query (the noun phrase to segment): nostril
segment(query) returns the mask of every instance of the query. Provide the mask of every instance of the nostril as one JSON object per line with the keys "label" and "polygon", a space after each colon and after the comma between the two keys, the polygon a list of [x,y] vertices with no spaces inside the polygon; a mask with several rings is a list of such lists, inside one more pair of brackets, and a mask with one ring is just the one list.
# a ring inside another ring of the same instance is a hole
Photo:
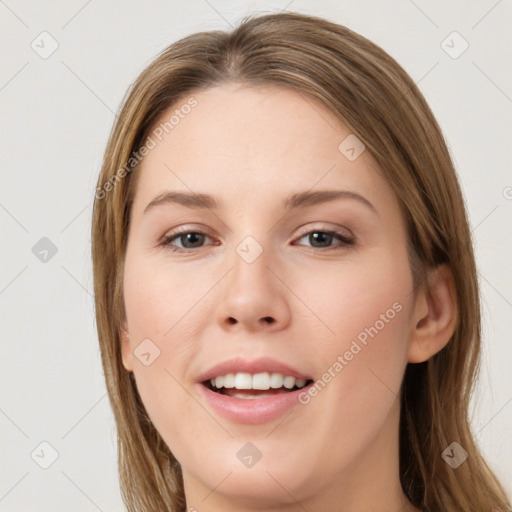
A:
{"label": "nostril", "polygon": [[275,320],[271,317],[265,317],[264,320],[268,323],[273,323],[274,321]]}

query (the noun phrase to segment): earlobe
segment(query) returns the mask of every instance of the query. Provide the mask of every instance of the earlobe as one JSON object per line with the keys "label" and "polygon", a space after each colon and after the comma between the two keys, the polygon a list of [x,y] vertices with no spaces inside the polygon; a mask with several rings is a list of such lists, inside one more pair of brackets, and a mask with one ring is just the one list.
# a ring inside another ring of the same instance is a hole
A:
{"label": "earlobe", "polygon": [[430,272],[426,286],[420,291],[416,301],[414,313],[412,319],[413,323],[408,352],[408,362],[414,363],[424,362],[441,350],[449,341],[454,332],[457,320],[457,306],[456,291],[452,272],[448,264],[441,264]]}
{"label": "earlobe", "polygon": [[128,331],[127,325],[125,321],[123,323],[120,330],[121,346],[121,352],[123,364],[124,368],[128,371],[133,371],[133,356],[131,344],[131,337]]}

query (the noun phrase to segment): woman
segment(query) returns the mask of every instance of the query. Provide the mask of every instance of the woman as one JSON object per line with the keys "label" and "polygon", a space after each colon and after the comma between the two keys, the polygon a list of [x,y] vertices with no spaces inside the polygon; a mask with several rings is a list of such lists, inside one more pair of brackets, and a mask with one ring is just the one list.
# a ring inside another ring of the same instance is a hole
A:
{"label": "woman", "polygon": [[312,16],[287,13],[248,18],[230,34],[218,31],[193,34],[168,47],[139,76],[129,93],[108,141],[93,208],[92,245],[97,324],[106,381],[117,424],[121,489],[129,511],[330,510],[510,511],[504,491],[478,451],[470,433],[467,411],[480,351],[479,293],[469,228],[459,184],[442,134],[421,93],[403,69],[379,47],[344,27]]}

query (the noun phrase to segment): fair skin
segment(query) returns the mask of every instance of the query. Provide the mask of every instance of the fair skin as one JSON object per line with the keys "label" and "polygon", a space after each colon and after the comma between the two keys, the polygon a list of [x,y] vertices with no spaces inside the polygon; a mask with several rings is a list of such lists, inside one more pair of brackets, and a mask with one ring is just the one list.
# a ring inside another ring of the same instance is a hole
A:
{"label": "fair skin", "polygon": [[[406,245],[406,226],[396,198],[368,150],[351,162],[337,148],[351,132],[318,102],[285,88],[249,88],[234,84],[224,84],[193,94],[199,104],[143,159],[133,205],[124,272],[124,297],[127,317],[122,333],[122,357],[126,369],[133,372],[141,396],[151,420],[182,466],[188,510],[203,512],[259,511],[415,511],[400,488],[398,460],[399,391],[406,365],[427,360],[447,343],[454,328],[455,310],[451,273],[443,266],[429,276],[430,294],[421,286],[415,298]],[[239,355],[249,360],[268,355],[320,380],[363,330],[375,324],[394,305],[401,306],[367,343],[307,405],[298,404],[289,413],[271,421],[248,425],[219,416],[198,391],[197,376],[215,364]],[[283,210],[282,199],[296,192],[347,189],[364,197],[373,207],[347,197],[291,210]],[[200,209],[169,202],[144,210],[157,195],[170,190],[210,194],[221,204],[218,209]],[[248,235],[257,241],[263,252],[249,264],[235,250]],[[161,351],[152,363],[146,366],[132,352],[147,338]],[[250,469],[242,463],[236,453],[250,441],[263,456]],[[206,236],[176,237],[170,244],[182,252],[174,252],[160,243],[178,227]],[[356,240],[347,246],[336,237],[315,239],[311,234],[328,230]],[[161,117],[168,119],[176,105]]]}

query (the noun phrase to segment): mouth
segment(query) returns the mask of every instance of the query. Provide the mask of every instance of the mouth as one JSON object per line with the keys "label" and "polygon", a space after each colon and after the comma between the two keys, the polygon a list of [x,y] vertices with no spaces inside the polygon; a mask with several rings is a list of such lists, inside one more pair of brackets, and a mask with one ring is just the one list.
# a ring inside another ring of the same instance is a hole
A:
{"label": "mouth", "polygon": [[237,373],[231,373],[202,381],[201,384],[209,390],[217,394],[235,398],[249,400],[260,399],[301,390],[313,383],[313,379],[303,378],[299,378],[275,372],[273,373],[265,372],[253,374],[242,372]]}
{"label": "mouth", "polygon": [[[300,399],[301,394],[307,392],[314,382],[312,375],[293,367],[286,363],[270,357],[263,357],[253,360],[248,360],[242,357],[238,357],[217,364],[197,377],[196,382],[200,392],[199,394],[213,413],[238,424],[261,424],[278,419],[302,403]],[[306,412],[305,408],[301,410],[302,415]]]}

